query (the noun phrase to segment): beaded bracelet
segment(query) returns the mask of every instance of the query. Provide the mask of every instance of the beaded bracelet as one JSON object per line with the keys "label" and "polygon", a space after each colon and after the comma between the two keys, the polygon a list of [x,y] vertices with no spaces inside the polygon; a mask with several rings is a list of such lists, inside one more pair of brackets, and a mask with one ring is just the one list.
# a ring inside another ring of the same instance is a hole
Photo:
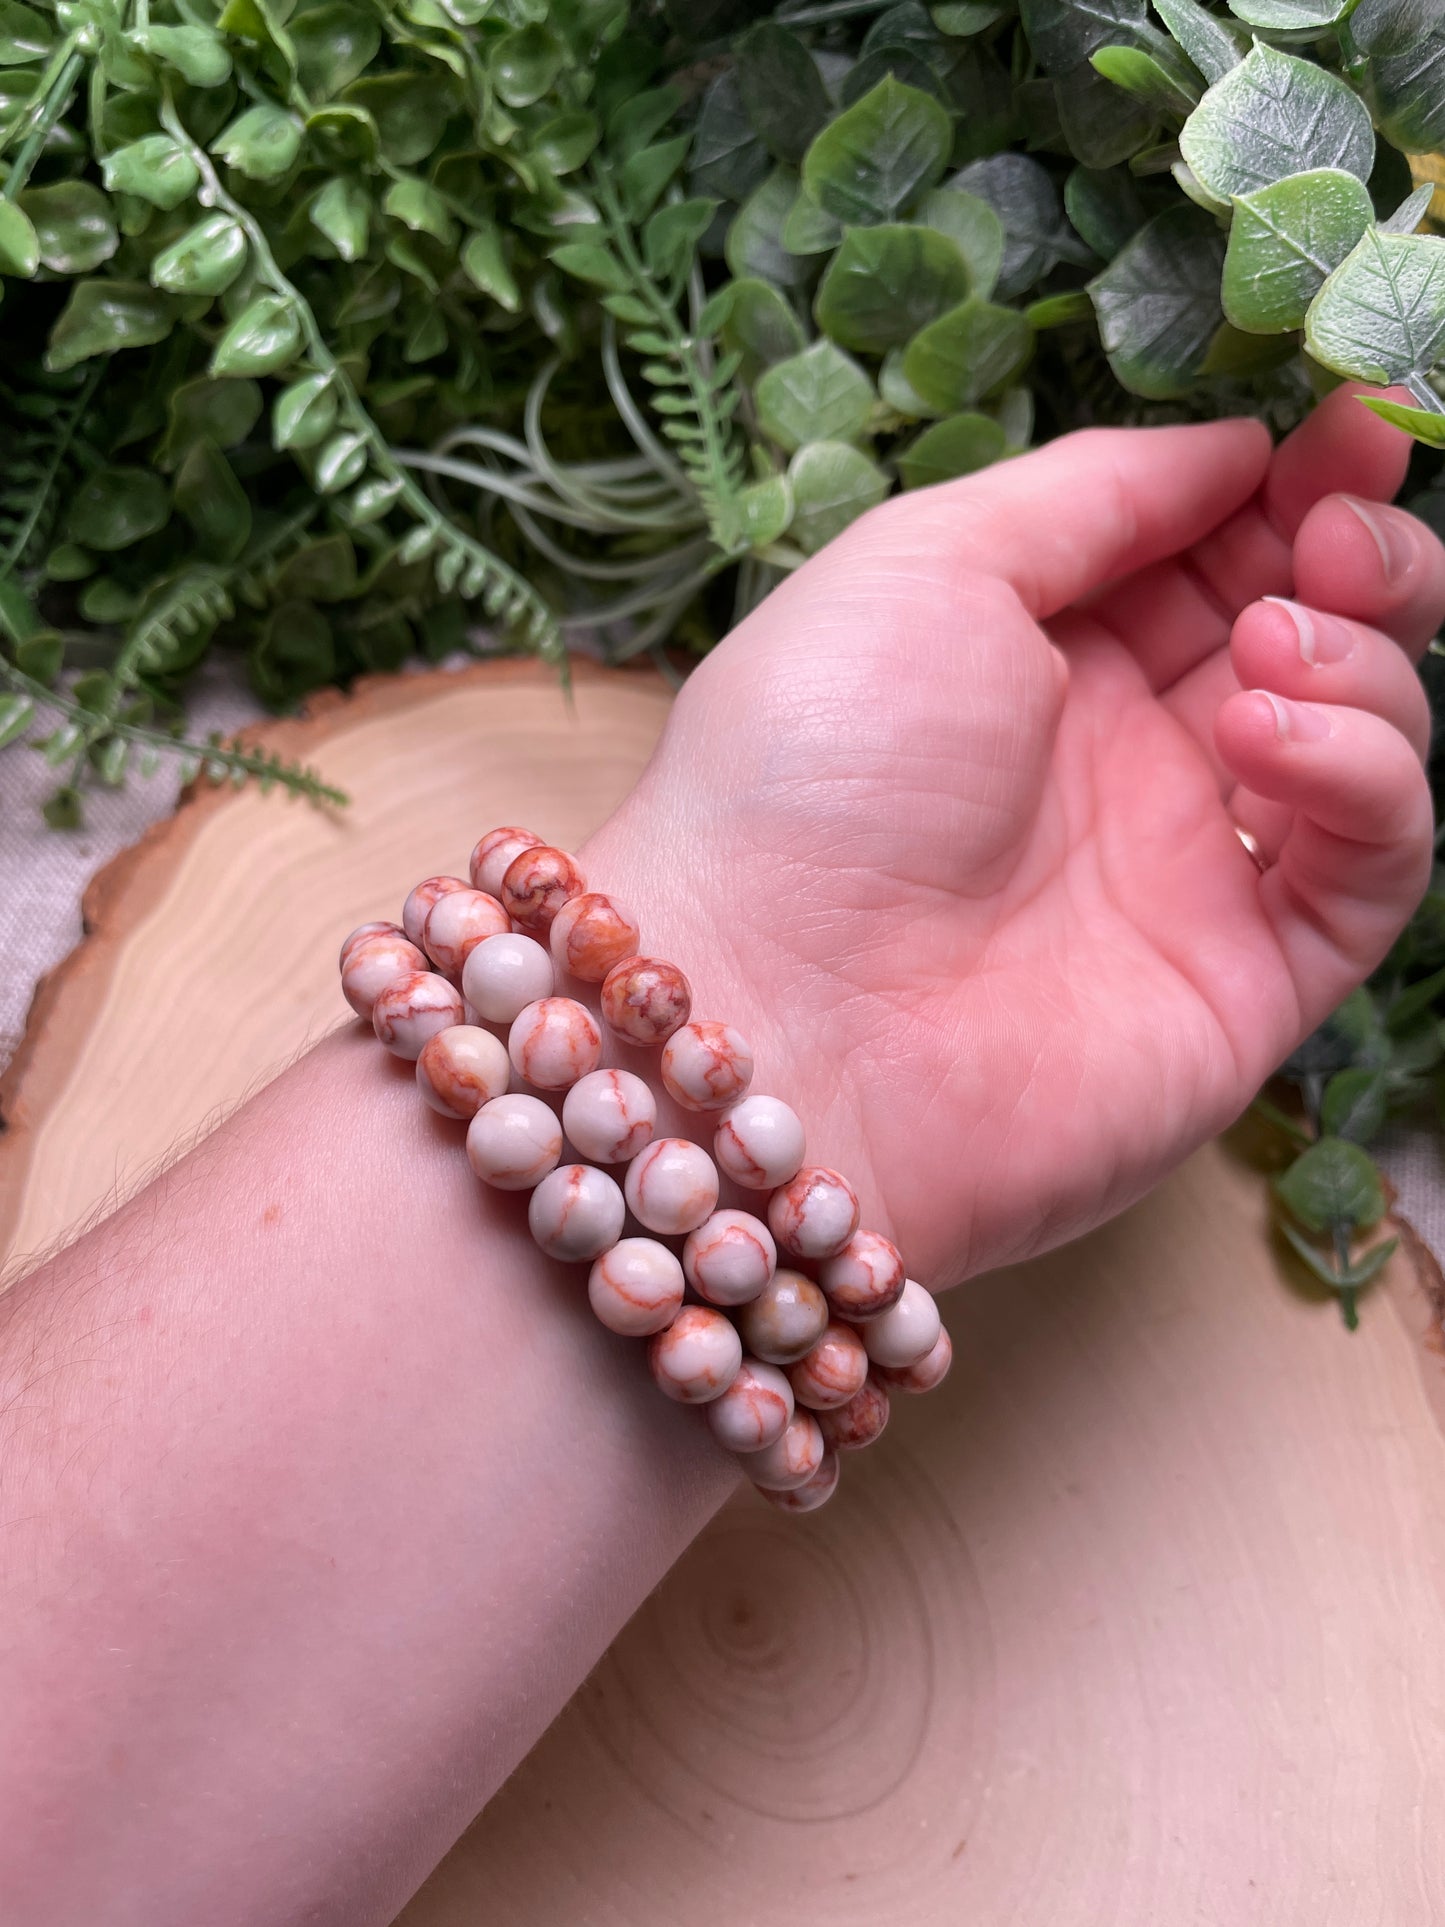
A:
{"label": "beaded bracelet", "polygon": [[[930,1292],[906,1277],[899,1250],[884,1236],[860,1226],[858,1197],[837,1170],[807,1163],[803,1123],[780,1098],[750,1093],[754,1063],[748,1042],[727,1023],[692,1020],[690,983],[675,964],[641,954],[638,924],[613,898],[590,890],[574,859],[527,830],[505,826],[483,836],[470,856],[470,884],[455,876],[428,877],[407,896],[401,923],[367,922],[347,936],[340,955],[342,993],[390,1051],[415,1063],[419,1092],[439,1114],[467,1122],[466,1153],[476,1176],[501,1191],[529,1191],[528,1226],[544,1254],[589,1267],[588,1298],[597,1318],[614,1333],[647,1339],[650,1372],[667,1397],[704,1407],[709,1427],[767,1499],[788,1512],[814,1511],[837,1489],[840,1452],[871,1445],[888,1423],[890,1391],[928,1392],[947,1375],[953,1351]],[[657,1099],[645,1078],[624,1067],[600,1068],[605,1028],[625,1056],[660,1048],[659,1079],[676,1106],[712,1130],[712,1152],[686,1136],[657,1136]],[[723,1178],[743,1194],[767,1194],[764,1215],[719,1202]],[[556,991],[559,975],[598,989],[598,1010]],[[563,1164],[564,1139],[577,1157]]]}

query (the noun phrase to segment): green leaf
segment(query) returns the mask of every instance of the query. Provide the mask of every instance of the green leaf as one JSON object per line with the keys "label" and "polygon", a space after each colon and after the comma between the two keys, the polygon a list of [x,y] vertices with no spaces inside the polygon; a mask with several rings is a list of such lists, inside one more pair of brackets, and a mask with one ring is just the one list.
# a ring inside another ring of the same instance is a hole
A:
{"label": "green leaf", "polygon": [[561,114],[546,122],[531,138],[530,153],[555,177],[564,176],[582,167],[597,147],[600,131],[596,116],[587,110],[578,109]]}
{"label": "green leaf", "polygon": [[814,306],[818,325],[835,343],[856,351],[881,353],[912,338],[920,327],[944,313],[969,294],[969,270],[956,243],[932,228],[905,224],[849,229],[822,280]]}
{"label": "green leaf", "polygon": [[1199,100],[1199,89],[1151,53],[1136,47],[1110,45],[1099,49],[1091,58],[1090,65],[1105,79],[1137,100],[1154,115],[1164,118],[1188,116]]}
{"label": "green leaf", "polygon": [[279,599],[298,598],[316,602],[335,602],[348,599],[356,593],[358,574],[355,548],[349,536],[340,531],[308,542],[288,559],[275,586]]}
{"label": "green leaf", "polygon": [[1093,318],[1093,305],[1085,289],[1072,289],[1031,302],[1024,310],[1024,316],[1032,330],[1039,331],[1069,325]]}
{"label": "green leaf", "polygon": [[830,116],[830,102],[817,66],[802,39],[774,21],[762,21],[741,37],[735,48],[737,81],[743,107],[752,128],[776,159],[788,165],[797,165]]}
{"label": "green leaf", "polygon": [[1225,245],[1210,215],[1183,205],[1154,217],[1089,286],[1104,348],[1117,379],[1131,392],[1153,399],[1169,399],[1187,392],[1200,372],[1222,315],[1219,292]]}
{"label": "green leaf", "polygon": [[1381,397],[1361,395],[1356,398],[1390,424],[1403,430],[1428,447],[1445,449],[1445,414],[1426,408],[1403,405]]}
{"label": "green leaf", "polygon": [[1223,273],[1222,297],[1225,313],[1234,326],[1253,333],[1277,333],[1302,327],[1310,303],[1328,275],[1341,263],[1374,219],[1369,190],[1355,176],[1331,168],[1299,174],[1236,199]]}
{"label": "green leaf", "polygon": [[923,487],[975,472],[1002,458],[1007,452],[1007,439],[1003,428],[997,422],[977,412],[962,413],[930,425],[897,458],[898,471],[905,490]]}
{"label": "green leaf", "polygon": [[677,87],[666,85],[635,92],[612,111],[607,128],[609,142],[620,159],[625,160],[648,146],[675,117],[685,97]]}
{"label": "green leaf", "polygon": [[1378,222],[1381,231],[1388,233],[1409,234],[1417,231],[1430,208],[1435,189],[1431,183],[1427,182],[1412,193],[1386,218]]}
{"label": "green leaf", "polygon": [[378,520],[387,513],[403,492],[404,480],[400,477],[386,478],[377,476],[363,481],[352,493],[343,506],[344,513],[351,524],[358,527],[366,526]]}
{"label": "green leaf", "polygon": [[1318,30],[1334,24],[1350,10],[1351,0],[1230,0],[1231,11],[1241,20],[1252,26],[1285,32]]}
{"label": "green leaf", "polygon": [[318,492],[325,495],[339,492],[358,480],[366,468],[368,447],[365,437],[356,430],[341,429],[323,444],[316,459],[314,474]]}
{"label": "green leaf", "polygon": [[827,211],[848,225],[891,222],[919,196],[939,181],[952,145],[948,114],[933,96],[887,76],[822,131],[807,150],[802,171],[805,190]]}
{"label": "green leaf", "polygon": [[806,337],[797,316],[779,291],[765,281],[751,276],[729,282],[720,293],[722,304],[711,323],[726,349],[742,355],[745,378],[803,349]]}
{"label": "green leaf", "polygon": [[515,314],[520,311],[521,297],[517,282],[506,260],[501,236],[496,228],[489,226],[471,233],[464,245],[460,256],[462,269],[477,288],[490,296],[508,313]]}
{"label": "green leaf", "polygon": [[444,247],[452,248],[457,237],[457,224],[442,197],[427,183],[415,176],[393,181],[382,204],[386,213],[413,231],[428,233]]}
{"label": "green leaf", "polygon": [[52,547],[45,561],[46,580],[66,582],[82,580],[94,572],[97,565],[93,557],[78,545],[61,541]]}
{"label": "green leaf", "polygon": [[167,212],[178,206],[194,192],[201,178],[193,161],[171,135],[157,132],[115,150],[100,162],[105,186],[112,193],[132,194]]}
{"label": "green leaf", "polygon": [[1325,1086],[1321,1103],[1321,1125],[1325,1134],[1363,1144],[1377,1136],[1384,1126],[1388,1107],[1389,1083],[1384,1071],[1360,1067],[1346,1069],[1335,1074]]}
{"label": "green leaf", "polygon": [[1186,122],[1180,136],[1181,155],[1196,179],[1213,198],[1224,203],[1293,174],[1334,167],[1367,180],[1373,166],[1375,146],[1368,110],[1349,86],[1321,67],[1258,43],[1242,64],[1212,86]]}
{"label": "green leaf", "polygon": [[39,240],[33,225],[21,209],[12,202],[0,200],[0,273],[27,279],[34,275],[39,265]]}
{"label": "green leaf", "polygon": [[683,275],[692,262],[698,242],[709,226],[718,203],[710,198],[694,198],[665,205],[648,219],[643,230],[643,250],[648,271],[657,279],[664,282]]}
{"label": "green leaf", "polygon": [[735,75],[730,71],[717,78],[706,92],[694,135],[691,159],[691,184],[695,191],[741,203],[764,182],[771,170],[771,158],[748,118]]}
{"label": "green leaf", "polygon": [[258,376],[277,373],[292,361],[302,346],[302,328],[294,306],[286,296],[267,294],[254,299],[229,325],[213,351],[209,371],[216,376]]}
{"label": "green leaf", "polygon": [[399,72],[369,75],[346,88],[345,103],[364,108],[374,120],[383,157],[398,167],[413,167],[430,155],[443,136],[453,108],[454,92],[450,77],[433,70],[427,73]]}
{"label": "green leaf", "polygon": [[150,268],[152,284],[174,294],[214,296],[222,292],[238,278],[246,263],[249,249],[244,230],[230,214],[216,213],[208,215],[155,257]]}
{"label": "green leaf", "polygon": [[371,207],[370,197],[364,184],[352,177],[338,175],[329,180],[310,205],[309,220],[332,245],[343,260],[349,262],[359,259],[366,251],[368,245]]}
{"label": "green leaf", "polygon": [[994,4],[992,0],[945,0],[945,4],[935,5],[930,10],[932,21],[941,33],[956,36],[969,36],[983,31],[1005,15],[1009,8],[1004,4]]}
{"label": "green leaf", "polygon": [[1374,105],[1379,131],[1395,146],[1407,152],[1433,151],[1445,143],[1445,18],[1433,0],[1363,0],[1349,17],[1349,33],[1358,52],[1366,57],[1365,92]]}
{"label": "green leaf", "polygon": [[1147,0],[1020,0],[1020,17],[1034,55],[1047,70],[1058,75],[1087,63],[1098,48],[1117,39],[1127,39],[1147,22]]}
{"label": "green leaf", "polygon": [[1371,229],[1326,281],[1312,303],[1306,318],[1306,345],[1314,358],[1335,371],[1384,386],[1430,369],[1445,342],[1445,241],[1431,236],[1386,234]]}
{"label": "green leaf", "polygon": [[865,430],[875,399],[872,383],[859,365],[826,339],[770,368],[759,380],[754,394],[759,427],[782,449],[791,453],[809,440],[852,441]]}
{"label": "green leaf", "polygon": [[366,72],[380,49],[382,36],[378,22],[369,13],[347,4],[326,4],[308,9],[288,21],[288,32],[296,53],[298,81],[307,96],[317,102],[333,100]]}
{"label": "green leaf", "polygon": [[19,0],[0,0],[0,67],[20,66],[38,63],[47,57],[53,45],[54,27],[44,16]]}
{"label": "green leaf", "polygon": [[69,501],[64,525],[67,538],[92,550],[108,552],[124,549],[166,525],[171,508],[165,483],[153,470],[130,466],[109,466],[93,470],[79,485]]}
{"label": "green leaf", "polygon": [[201,436],[192,445],[177,474],[175,484],[175,507],[192,528],[200,554],[214,561],[234,561],[245,548],[251,534],[252,512],[248,497],[226,457],[209,437]]}
{"label": "green leaf", "polygon": [[152,344],[165,338],[173,324],[173,311],[167,297],[143,283],[105,279],[86,279],[75,284],[68,301],[51,332],[44,365],[52,372],[64,371],[91,357]]}
{"label": "green leaf", "polygon": [[337,669],[335,643],[330,623],[320,610],[307,601],[283,601],[272,611],[249,655],[249,665],[252,681],[263,700],[278,707],[315,688],[335,680]]}
{"label": "green leaf", "polygon": [[14,692],[0,694],[0,747],[4,747],[22,735],[35,717],[35,706],[33,700],[27,696]]}
{"label": "green leaf", "polygon": [[1219,81],[1244,59],[1246,50],[1224,24],[1195,0],[1153,0],[1154,9],[1192,63],[1210,83]]}
{"label": "green leaf", "polygon": [[796,177],[779,168],[747,199],[730,224],[725,242],[725,257],[732,274],[738,278],[760,278],[783,289],[802,287],[810,277],[809,262],[791,254],[782,243],[782,232],[797,193]]}
{"label": "green leaf", "polygon": [[1023,154],[1003,153],[970,163],[951,179],[948,185],[976,196],[992,207],[1001,223],[1006,240],[997,284],[999,293],[1009,296],[1025,291],[1062,261],[1089,262],[1090,254],[1071,233],[1065,220],[1059,194],[1048,172],[1035,160]]}
{"label": "green leaf", "polygon": [[686,159],[691,142],[689,135],[680,135],[635,152],[623,164],[617,177],[624,208],[633,224],[639,225],[645,220]]}
{"label": "green leaf", "polygon": [[228,165],[249,178],[264,181],[280,178],[289,171],[299,154],[304,130],[301,121],[292,113],[277,105],[264,102],[244,112],[211,144],[211,151]]}
{"label": "green leaf", "polygon": [[177,26],[156,25],[133,29],[124,38],[174,69],[188,82],[199,88],[219,87],[231,74],[231,59],[223,38],[212,29],[197,25]]}
{"label": "green leaf", "polygon": [[173,468],[197,439],[207,437],[222,449],[238,446],[247,439],[261,414],[263,403],[260,389],[254,382],[239,380],[231,381],[200,377],[179,385],[171,394],[168,406],[168,429],[157,459],[162,468]]}
{"label": "green leaf", "polygon": [[110,202],[98,187],[83,180],[69,180],[26,190],[16,203],[30,222],[38,240],[40,263],[54,273],[68,275],[87,274],[115,254],[119,238]]}
{"label": "green leaf", "polygon": [[788,528],[793,515],[793,498],[791,484],[786,476],[777,475],[764,478],[739,491],[738,508],[743,534],[749,546],[755,549],[765,547],[781,538]]}
{"label": "green leaf", "polygon": [[1062,144],[1082,163],[1100,170],[1131,159],[1151,142],[1159,117],[1157,111],[1132,98],[1129,93],[1087,64],[1057,78],[1053,85]]}
{"label": "green leaf", "polygon": [[561,41],[540,21],[505,34],[494,46],[491,59],[492,76],[500,98],[511,108],[530,106],[547,92],[563,66],[567,53]]}
{"label": "green leaf", "polygon": [[793,457],[787,472],[795,506],[789,534],[804,554],[815,553],[867,509],[882,501],[889,491],[888,477],[865,455],[848,444],[816,440],[802,447]]}
{"label": "green leaf", "polygon": [[308,448],[322,441],[329,433],[336,419],[340,397],[329,373],[314,373],[300,378],[284,387],[276,397],[272,415],[272,437],[275,448]]}
{"label": "green leaf", "polygon": [[915,213],[918,224],[934,229],[954,242],[963,256],[969,276],[968,292],[985,297],[993,292],[1002,268],[1005,245],[1004,227],[993,207],[984,199],[955,187],[940,187],[926,194]]}
{"label": "green leaf", "polygon": [[903,372],[912,387],[934,411],[944,415],[972,408],[980,399],[1005,385],[1029,359],[1033,345],[1032,331],[1021,313],[973,296],[921,330],[904,351]]}
{"label": "green leaf", "polygon": [[1064,201],[1068,219],[1094,254],[1107,261],[1123,247],[1147,220],[1149,211],[1135,177],[1125,168],[1095,170],[1076,166],[1065,181]]}
{"label": "green leaf", "polygon": [[1370,1158],[1358,1145],[1329,1136],[1321,1138],[1275,1181],[1276,1192],[1299,1222],[1312,1232],[1349,1231],[1374,1225],[1385,1214],[1386,1202],[1378,1171]]}
{"label": "green leaf", "polygon": [[788,253],[806,256],[829,253],[843,240],[843,225],[823,209],[800,187],[783,225],[781,240]]}
{"label": "green leaf", "polygon": [[568,242],[552,251],[551,258],[556,265],[572,276],[615,292],[627,292],[632,286],[632,280],[624,266],[609,248],[598,242]]}

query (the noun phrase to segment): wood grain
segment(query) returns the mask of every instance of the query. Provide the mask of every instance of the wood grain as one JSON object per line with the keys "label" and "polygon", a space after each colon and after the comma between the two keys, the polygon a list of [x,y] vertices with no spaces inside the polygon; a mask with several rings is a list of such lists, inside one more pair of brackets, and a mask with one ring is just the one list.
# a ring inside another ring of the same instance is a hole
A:
{"label": "wood grain", "polygon": [[[813,1518],[786,1519],[750,1498],[729,1508],[643,1608],[551,1731],[403,1914],[404,1927],[945,1927],[1275,1927],[1396,1927],[1445,1919],[1445,1384],[1437,1307],[1417,1267],[1397,1261],[1351,1339],[1331,1308],[1292,1290],[1273,1263],[1260,1175],[1214,1145],[1125,1218],[1066,1252],[974,1283],[946,1306],[958,1360],[945,1393],[902,1401],[881,1446],[852,1460],[838,1501]],[[11,1132],[0,1144],[3,1238],[33,1249],[97,1206],[337,1014],[332,953],[348,924],[389,911],[423,870],[457,868],[479,827],[515,817],[571,842],[602,814],[640,766],[665,713],[666,693],[652,680],[580,672],[574,720],[544,674],[511,665],[383,684],[268,736],[355,792],[355,809],[340,820],[254,798],[201,795],[100,884],[90,906],[97,933],[49,992],[5,1097]]]}

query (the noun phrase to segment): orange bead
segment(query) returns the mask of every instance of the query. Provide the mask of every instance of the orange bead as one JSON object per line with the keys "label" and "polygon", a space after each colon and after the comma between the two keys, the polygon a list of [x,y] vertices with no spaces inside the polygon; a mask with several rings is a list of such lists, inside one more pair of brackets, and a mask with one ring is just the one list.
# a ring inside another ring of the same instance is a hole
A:
{"label": "orange bead", "polygon": [[512,921],[525,933],[544,938],[561,906],[585,892],[586,884],[582,873],[569,854],[550,846],[542,845],[522,851],[508,866],[502,879],[501,900]]}
{"label": "orange bead", "polygon": [[645,1046],[662,1043],[689,1020],[692,1000],[690,983],[680,969],[665,960],[633,956],[618,962],[608,973],[602,985],[601,1006],[605,1021],[616,1034],[632,1043]]}
{"label": "orange bead", "polygon": [[635,954],[639,935],[638,925],[631,915],[612,899],[602,893],[585,892],[564,903],[552,920],[549,936],[551,953],[556,966],[587,983],[602,983],[616,964]]}

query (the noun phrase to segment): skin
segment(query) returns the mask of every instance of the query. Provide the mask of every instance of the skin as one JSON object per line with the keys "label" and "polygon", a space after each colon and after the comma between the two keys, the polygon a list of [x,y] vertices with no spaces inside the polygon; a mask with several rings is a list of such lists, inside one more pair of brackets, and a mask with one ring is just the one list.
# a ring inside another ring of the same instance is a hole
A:
{"label": "skin", "polygon": [[[1381,502],[1400,482],[1407,446],[1342,392],[1277,453],[1252,423],[1085,436],[870,514],[769,600],[691,679],[643,782],[581,856],[590,880],[643,910],[646,943],[686,966],[701,1014],[733,1021],[753,1043],[761,1088],[784,1094],[808,1122],[811,1156],[848,1172],[871,1224],[900,1240],[915,1275],[937,1288],[1075,1234],[1118,1210],[1244,1106],[1265,1073],[1383,954],[1423,889],[1431,854],[1423,698],[1408,665],[1445,610],[1445,552],[1395,510],[1364,521],[1335,491]],[[385,1923],[530,1745],[636,1605],[736,1484],[699,1417],[657,1396],[641,1354],[591,1321],[579,1278],[530,1248],[524,1202],[476,1186],[452,1125],[418,1103],[412,1074],[353,1024],[292,1068],[123,1209],[17,1286],[0,1305],[0,1883],[7,1923]],[[1273,594],[1347,621],[1336,660],[1307,662]],[[1262,876],[1233,832],[1248,823],[1271,861]]]}

